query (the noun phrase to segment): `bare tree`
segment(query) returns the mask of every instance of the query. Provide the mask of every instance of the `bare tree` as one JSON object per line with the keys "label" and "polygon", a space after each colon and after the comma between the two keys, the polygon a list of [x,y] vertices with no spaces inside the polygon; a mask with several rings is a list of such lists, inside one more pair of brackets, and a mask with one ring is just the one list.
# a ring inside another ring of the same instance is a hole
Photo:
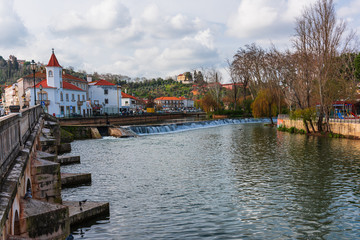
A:
{"label": "bare tree", "polygon": [[218,110],[220,106],[221,95],[222,85],[221,86],[222,77],[220,73],[213,68],[204,72],[204,76],[205,80],[208,84],[208,91],[209,93],[215,101],[216,102],[216,106],[215,110]]}
{"label": "bare tree", "polygon": [[[311,84],[312,90],[317,93],[319,104],[319,108],[318,131],[330,131],[329,120],[329,115],[335,95],[333,93],[332,89],[338,80],[339,61],[337,59],[340,55],[348,50],[349,43],[353,38],[353,34],[346,38],[343,37],[346,30],[346,25],[344,21],[337,21],[333,0],[318,0],[317,2],[305,9],[301,17],[297,19],[296,33],[294,41],[294,45],[303,64],[311,64],[313,72],[306,72],[307,66],[303,67],[303,78],[309,80],[309,85],[312,79],[315,84]],[[325,128],[323,130],[323,120],[325,116]]]}

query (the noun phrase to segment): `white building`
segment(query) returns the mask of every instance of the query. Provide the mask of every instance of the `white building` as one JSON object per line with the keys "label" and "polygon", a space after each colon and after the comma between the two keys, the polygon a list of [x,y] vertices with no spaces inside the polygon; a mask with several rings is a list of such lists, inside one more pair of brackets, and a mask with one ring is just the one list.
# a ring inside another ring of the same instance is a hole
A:
{"label": "white building", "polygon": [[[36,104],[42,104],[44,108],[45,112],[58,117],[70,116],[73,114],[80,114],[85,116],[88,111],[86,104],[86,91],[66,81],[63,81],[63,75],[62,68],[59,64],[53,50],[51,57],[47,66],[46,67],[46,78],[40,82],[35,86],[36,98]],[[30,100],[30,105],[34,107],[34,88],[30,87],[26,89],[26,98]]]}
{"label": "white building", "polygon": [[105,80],[98,80],[100,81],[90,82],[89,85],[89,97],[91,100],[91,104],[94,114],[98,113],[101,114],[105,113],[112,114],[116,114],[120,113],[120,109],[122,105],[122,95],[120,86],[114,84]]}
{"label": "white building", "polygon": [[136,98],[136,97],[126,93],[122,92],[122,106],[123,110],[130,111],[134,111],[134,112],[138,110],[142,109],[141,102],[140,104],[140,99]]}

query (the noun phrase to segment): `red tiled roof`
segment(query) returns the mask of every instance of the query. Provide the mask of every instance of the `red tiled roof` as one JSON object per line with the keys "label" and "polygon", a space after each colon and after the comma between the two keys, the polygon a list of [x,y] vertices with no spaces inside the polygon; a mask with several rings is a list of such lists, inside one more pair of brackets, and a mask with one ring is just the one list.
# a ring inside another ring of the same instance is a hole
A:
{"label": "red tiled roof", "polygon": [[84,90],[72,84],[65,81],[63,81],[63,87],[64,89],[75,90],[80,91],[84,91]]}
{"label": "red tiled roof", "polygon": [[53,52],[49,61],[47,67],[61,67],[54,53],[55,52]]}
{"label": "red tiled roof", "polygon": [[[66,79],[73,80],[81,81],[83,82],[87,82],[86,80],[73,76],[69,74],[66,73],[62,75],[62,78],[66,80]],[[43,72],[40,71],[35,73],[35,78],[41,78],[45,79],[46,78],[46,74],[47,73]],[[23,77],[24,78],[33,78],[33,74],[32,73],[30,74]]]}
{"label": "red tiled roof", "polygon": [[62,78],[65,79],[76,80],[80,81],[87,82],[86,80],[73,76],[69,74],[66,73],[62,75]]}
{"label": "red tiled roof", "polygon": [[92,85],[103,85],[110,86],[114,86],[116,85],[108,81],[102,79],[98,81],[97,80],[95,84]]}
{"label": "red tiled roof", "polygon": [[[85,91],[80,88],[72,84],[65,81],[63,81],[63,89],[66,89],[80,91]],[[43,88],[56,88],[54,87],[48,86],[47,81],[45,78],[44,80],[43,80],[39,83],[34,86],[37,88],[39,88],[40,84],[41,84]]]}
{"label": "red tiled roof", "polygon": [[160,97],[155,99],[156,100],[161,100],[159,101],[168,100],[176,100],[174,101],[184,100],[176,97]]}
{"label": "red tiled roof", "polygon": [[[44,78],[45,80],[46,76],[46,73],[40,71],[35,73],[35,78]],[[32,73],[30,74],[29,74],[23,77],[24,78],[31,78],[33,77],[33,73]]]}
{"label": "red tiled roof", "polygon": [[56,87],[52,87],[48,86],[47,81],[45,78],[44,80],[43,80],[34,86],[37,88],[39,88],[40,84],[42,85],[42,88],[54,88]]}
{"label": "red tiled roof", "polygon": [[129,94],[122,92],[121,93],[121,97],[124,98],[130,98],[135,100],[139,100],[139,99]]}

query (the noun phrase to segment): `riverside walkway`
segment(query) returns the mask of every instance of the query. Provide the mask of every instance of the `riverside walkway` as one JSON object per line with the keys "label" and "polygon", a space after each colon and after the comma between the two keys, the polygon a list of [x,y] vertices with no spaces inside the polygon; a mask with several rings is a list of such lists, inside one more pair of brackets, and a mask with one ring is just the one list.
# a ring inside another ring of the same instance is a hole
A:
{"label": "riverside walkway", "polygon": [[12,113],[4,117],[0,117],[0,239],[65,239],[70,233],[70,225],[83,222],[88,218],[100,215],[109,215],[109,203],[92,202],[87,200],[86,205],[79,208],[79,201],[72,202],[62,201],[61,190],[63,176],[60,170],[60,165],[72,162],[80,163],[80,159],[76,157],[72,158],[58,157],[57,154],[61,152],[60,133],[60,126],[56,118],[44,113],[39,105],[17,113]]}

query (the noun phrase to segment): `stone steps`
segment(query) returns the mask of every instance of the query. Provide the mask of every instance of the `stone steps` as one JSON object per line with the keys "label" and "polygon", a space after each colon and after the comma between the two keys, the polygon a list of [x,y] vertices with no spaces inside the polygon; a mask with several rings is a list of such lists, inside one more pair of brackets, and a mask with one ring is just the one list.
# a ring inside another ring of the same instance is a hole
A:
{"label": "stone steps", "polygon": [[32,199],[21,199],[20,202],[24,209],[24,215],[20,219],[20,236],[27,238],[36,239],[40,238],[43,239],[46,237],[46,239],[63,239],[69,235],[70,229],[70,223],[68,217],[69,216],[68,207],[58,204],[53,204],[46,202],[38,200]]}

